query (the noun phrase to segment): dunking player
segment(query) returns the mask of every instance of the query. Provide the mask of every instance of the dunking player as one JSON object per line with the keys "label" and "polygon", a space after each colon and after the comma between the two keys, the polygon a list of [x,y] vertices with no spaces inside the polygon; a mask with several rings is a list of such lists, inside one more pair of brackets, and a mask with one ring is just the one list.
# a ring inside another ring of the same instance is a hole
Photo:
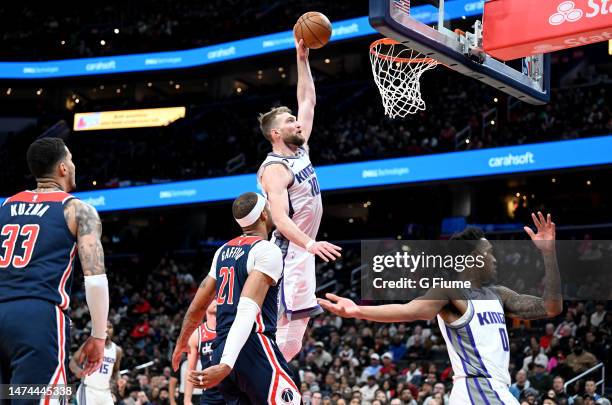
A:
{"label": "dunking player", "polygon": [[[217,305],[214,299],[206,310],[206,319],[192,334],[188,341],[189,350],[187,360],[187,371],[193,371],[195,370],[200,371],[209,367],[212,365],[212,346],[213,342],[216,337],[216,313]],[[194,389],[193,385],[187,378],[187,372],[184,377],[185,390],[183,404],[186,405],[198,404],[205,405],[225,405],[225,400],[217,388],[211,388],[204,391],[200,389]],[[194,394],[199,391],[201,394]]]}
{"label": "dunking player", "polygon": [[264,196],[254,193],[245,193],[235,200],[232,207],[234,217],[243,230],[243,235],[228,242],[216,251],[209,274],[202,283],[187,312],[173,357],[173,367],[178,367],[182,352],[186,350],[187,338],[201,321],[204,310],[216,295],[217,299],[217,338],[213,345],[213,366],[201,371],[191,371],[189,378],[194,386],[207,389],[216,385],[229,403],[259,404],[278,403],[297,405],[301,403],[300,393],[289,376],[290,371],[275,342],[277,318],[278,281],[282,273],[282,255],[280,249],[266,239],[273,226],[270,210]]}
{"label": "dunking player", "polygon": [[340,256],[340,247],[323,241],[316,241],[323,208],[317,177],[309,158],[308,141],[312,131],[316,99],[315,88],[308,60],[309,52],[301,40],[296,44],[297,56],[298,82],[297,86],[298,114],[297,119],[287,107],[279,107],[259,116],[260,127],[264,137],[272,144],[272,149],[258,171],[258,179],[270,204],[272,216],[276,227],[272,240],[280,247],[283,254],[284,273],[280,283],[280,317],[277,332],[277,341],[285,359],[289,362],[301,349],[303,336],[306,330],[309,318],[322,312],[316,300],[315,254],[326,261],[333,260]]}
{"label": "dunking player", "polygon": [[82,380],[77,392],[76,399],[78,405],[104,405],[113,403],[111,391],[111,381],[116,381],[119,375],[123,353],[122,348],[113,342],[114,329],[110,320],[107,324],[107,336],[104,349],[103,361],[99,369],[87,376],[83,375],[83,368],[78,364],[77,360],[80,356],[83,348],[83,345],[75,352],[69,364],[70,369],[76,377]]}
{"label": "dunking player", "polygon": [[91,334],[83,346],[79,363],[84,365],[84,374],[89,375],[100,367],[103,359],[109,302],[107,281],[104,265],[104,254],[100,240],[101,223],[95,208],[67,194],[75,188],[75,166],[70,152],[61,139],[43,138],[32,143],[27,152],[27,161],[31,172],[38,182],[35,190],[22,192],[5,200],[0,209],[0,384],[67,384],[66,367],[70,345],[69,320],[65,313],[69,306],[73,264],[77,249],[85,277],[85,291],[93,326]]}
{"label": "dunking player", "polygon": [[454,373],[454,384],[449,401],[451,405],[475,404],[506,405],[518,403],[508,389],[510,382],[508,337],[505,325],[504,314],[510,317],[526,319],[539,319],[557,316],[562,310],[561,284],[555,253],[555,226],[549,214],[545,219],[542,214],[532,215],[538,233],[525,226],[526,231],[542,253],[545,266],[545,273],[543,298],[519,294],[503,286],[485,286],[494,282],[496,261],[491,252],[492,247],[478,228],[469,228],[451,238],[470,244],[473,254],[484,256],[484,268],[471,273],[472,289],[461,291],[463,298],[456,292],[438,291],[444,295],[448,294],[448,299],[435,293],[407,303],[376,306],[358,306],[349,299],[338,297],[332,294],[326,295],[329,300],[320,300],[321,305],[327,310],[344,317],[363,319],[379,322],[407,322],[419,320],[429,320],[436,316],[447,346]]}

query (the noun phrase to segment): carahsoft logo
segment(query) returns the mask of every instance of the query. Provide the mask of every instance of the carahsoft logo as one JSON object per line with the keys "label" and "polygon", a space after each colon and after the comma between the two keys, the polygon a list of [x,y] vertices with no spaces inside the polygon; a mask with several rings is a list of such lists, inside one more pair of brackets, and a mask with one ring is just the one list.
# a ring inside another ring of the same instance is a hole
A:
{"label": "carahsoft logo", "polygon": [[581,19],[584,13],[581,9],[576,8],[574,1],[563,1],[557,8],[557,12],[549,17],[549,23],[555,26],[560,25],[565,22],[575,22]]}

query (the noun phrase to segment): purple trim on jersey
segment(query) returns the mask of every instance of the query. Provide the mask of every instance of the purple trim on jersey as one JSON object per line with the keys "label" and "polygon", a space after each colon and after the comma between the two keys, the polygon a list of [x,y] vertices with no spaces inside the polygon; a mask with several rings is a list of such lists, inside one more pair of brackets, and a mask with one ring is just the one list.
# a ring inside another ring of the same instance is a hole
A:
{"label": "purple trim on jersey", "polygon": [[[467,378],[468,377],[464,378],[466,385],[466,387],[470,401],[471,405],[475,405],[474,404]],[[456,353],[457,355],[460,359],[466,376],[468,375],[466,364],[465,362],[458,353]],[[452,343],[452,334],[450,333],[450,329],[446,328],[445,327],[451,348],[453,346]]]}
{"label": "purple trim on jersey", "polygon": [[468,303],[468,306],[471,306],[472,312],[471,316],[466,321],[461,323],[461,324],[453,326],[454,325],[449,324],[443,320],[445,326],[449,327],[448,328],[456,330],[464,327],[470,323],[474,316],[476,311],[475,310],[471,301],[467,299]]}
{"label": "purple trim on jersey", "polygon": [[[470,393],[469,388],[468,378],[470,378],[468,374],[467,369],[465,366],[466,362],[459,356],[460,357],[464,367],[464,371],[466,372],[466,386],[468,389],[468,393],[470,397],[470,402],[471,400],[473,404],[473,400]],[[468,357],[460,335],[457,332],[457,341],[462,350],[464,355],[466,358]],[[479,384],[477,378],[474,378],[475,382],[476,380],[476,385],[481,396],[485,401],[488,405],[490,405]]]}
{"label": "purple trim on jersey", "polygon": [[479,382],[478,383],[478,378],[474,378],[475,383],[479,392],[481,396],[484,400],[487,405],[491,405],[486,396],[482,390],[482,389]]}
{"label": "purple trim on jersey", "polygon": [[466,329],[467,333],[470,340],[471,347],[472,347],[477,358],[485,373],[485,377],[490,378],[492,378],[491,377],[482,359],[476,346],[474,338],[470,327],[467,324]]}
{"label": "purple trim on jersey", "polygon": [[[483,368],[483,369],[488,376],[488,378],[491,378],[490,374],[487,369],[476,347],[475,341],[470,326],[469,328],[469,324],[466,328],[468,335],[470,339],[470,342],[479,361]],[[499,396],[495,390],[487,379],[487,383],[499,401],[503,404],[505,404],[504,403]]]}

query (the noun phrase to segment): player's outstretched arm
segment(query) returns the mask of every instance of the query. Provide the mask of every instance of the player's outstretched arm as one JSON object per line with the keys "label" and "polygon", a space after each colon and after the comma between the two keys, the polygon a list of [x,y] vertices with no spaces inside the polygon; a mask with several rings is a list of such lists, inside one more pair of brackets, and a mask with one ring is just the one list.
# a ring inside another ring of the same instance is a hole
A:
{"label": "player's outstretched arm", "polygon": [[[215,297],[216,283],[216,278],[208,274],[200,285],[185,315],[179,337],[174,350],[172,358],[172,364],[174,371],[178,370],[183,353],[189,351],[188,344],[189,338],[202,321],[204,317],[207,308]],[[216,265],[216,257],[211,267],[211,271]]]}
{"label": "player's outstretched arm", "polygon": [[448,299],[431,299],[424,297],[413,300],[405,304],[391,304],[375,306],[360,306],[355,304],[352,300],[328,293],[325,299],[319,299],[318,301],[321,306],[328,311],[345,318],[353,318],[366,320],[383,323],[408,322],[423,320],[431,320],[440,312],[449,301]]}
{"label": "player's outstretched arm", "polygon": [[537,215],[532,214],[532,219],[537,230],[535,234],[532,229],[527,226],[523,227],[543,256],[545,268],[544,285],[544,292],[542,298],[529,295],[519,294],[512,290],[502,286],[496,287],[496,291],[502,300],[506,314],[510,317],[525,319],[539,319],[555,317],[563,311],[563,303],[561,289],[561,283],[555,250],[556,228],[549,213],[546,217],[539,211]]}
{"label": "player's outstretched arm", "polygon": [[308,235],[301,231],[295,223],[288,217],[289,207],[288,188],[292,180],[288,171],[282,164],[273,164],[264,169],[261,179],[262,185],[266,193],[270,206],[273,221],[276,227],[281,234],[295,244],[318,256],[326,262],[332,261],[341,256],[341,248],[328,242],[322,241],[314,241]]}
{"label": "player's outstretched arm", "polygon": [[102,226],[98,213],[92,206],[79,200],[71,200],[66,205],[64,212],[68,226],[76,234],[79,257],[84,274],[86,298],[92,321],[92,330],[91,335],[85,343],[78,359],[79,364],[85,363],[83,375],[89,375],[99,368],[102,364],[106,333],[109,304],[108,282],[105,272],[103,247],[101,242]]}
{"label": "player's outstretched arm", "polygon": [[305,139],[305,144],[307,144],[311,134],[313,126],[315,105],[316,105],[316,95],[314,82],[311,71],[308,58],[309,54],[309,50],[304,44],[302,39],[298,43],[296,40],[297,62],[298,81],[297,88],[298,112],[298,121],[301,126],[302,135]]}

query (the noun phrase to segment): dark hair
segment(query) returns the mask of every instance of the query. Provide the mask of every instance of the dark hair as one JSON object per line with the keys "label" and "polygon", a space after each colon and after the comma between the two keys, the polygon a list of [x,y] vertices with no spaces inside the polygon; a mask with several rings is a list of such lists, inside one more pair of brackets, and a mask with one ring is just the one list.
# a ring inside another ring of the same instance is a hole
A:
{"label": "dark hair", "polygon": [[234,200],[232,207],[233,216],[237,219],[241,219],[247,216],[252,210],[255,206],[258,200],[257,194],[253,192],[244,193]]}
{"label": "dark hair", "polygon": [[449,240],[455,241],[452,246],[455,253],[471,254],[477,247],[480,240],[485,237],[484,232],[480,228],[469,226],[462,231],[456,233],[451,236]]}
{"label": "dark hair", "polygon": [[30,171],[35,178],[40,178],[51,174],[54,168],[61,160],[65,158],[67,154],[65,145],[63,140],[58,138],[43,138],[37,140],[30,145],[27,152],[27,161]]}

